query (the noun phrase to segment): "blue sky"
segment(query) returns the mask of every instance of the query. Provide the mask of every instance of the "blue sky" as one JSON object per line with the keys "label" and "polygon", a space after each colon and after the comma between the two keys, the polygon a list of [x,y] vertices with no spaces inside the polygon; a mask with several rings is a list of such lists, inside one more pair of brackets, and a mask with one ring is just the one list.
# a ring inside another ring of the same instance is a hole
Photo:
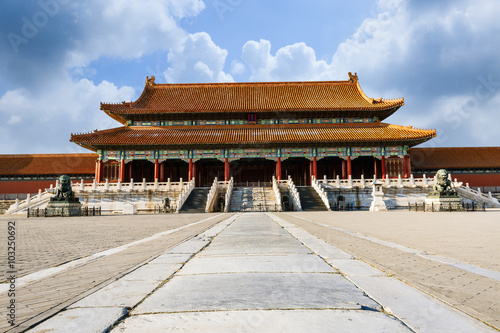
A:
{"label": "blue sky", "polygon": [[59,153],[85,151],[69,141],[70,134],[120,126],[99,109],[99,102],[134,101],[142,91],[146,76],[155,75],[158,83],[191,82],[330,80],[345,80],[349,71],[358,73],[362,88],[369,97],[405,98],[405,105],[385,122],[424,128],[437,128],[438,137],[428,142],[426,146],[499,146],[500,138],[500,4],[497,0],[362,0],[349,2],[336,0],[285,1],[235,0],[92,0],[80,1],[58,0],[3,0],[0,18],[0,153]]}

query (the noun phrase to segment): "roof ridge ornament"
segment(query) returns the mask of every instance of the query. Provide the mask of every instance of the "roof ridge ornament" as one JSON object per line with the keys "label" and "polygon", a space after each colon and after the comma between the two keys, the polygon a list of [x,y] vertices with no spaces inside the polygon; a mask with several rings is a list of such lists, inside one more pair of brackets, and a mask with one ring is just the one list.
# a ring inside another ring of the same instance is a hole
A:
{"label": "roof ridge ornament", "polygon": [[349,83],[357,83],[358,81],[358,76],[356,72],[353,74],[350,72],[348,72],[349,78]]}
{"label": "roof ridge ornament", "polygon": [[146,82],[146,86],[147,86],[151,87],[155,85],[155,76],[151,76],[151,78],[148,76],[147,75]]}

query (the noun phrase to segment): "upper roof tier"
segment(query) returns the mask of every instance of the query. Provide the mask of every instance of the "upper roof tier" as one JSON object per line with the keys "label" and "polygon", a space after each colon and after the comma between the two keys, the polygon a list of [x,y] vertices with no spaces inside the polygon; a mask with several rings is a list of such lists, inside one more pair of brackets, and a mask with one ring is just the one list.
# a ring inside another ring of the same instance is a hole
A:
{"label": "upper roof tier", "polygon": [[[356,74],[349,73],[350,80],[344,81],[297,82],[232,83],[178,84],[155,84],[154,77],[146,79],[145,89],[137,101],[114,104],[101,103],[101,110],[125,125],[128,120],[145,119],[168,119],[179,118],[227,117],[236,116],[249,113],[257,113],[262,117],[277,117],[276,113],[297,113],[305,116],[313,114],[320,114],[326,117],[377,117],[382,120],[388,117],[404,104],[404,99],[385,100],[381,98],[375,99],[367,97],[361,89]],[[216,117],[213,113],[220,113]]]}

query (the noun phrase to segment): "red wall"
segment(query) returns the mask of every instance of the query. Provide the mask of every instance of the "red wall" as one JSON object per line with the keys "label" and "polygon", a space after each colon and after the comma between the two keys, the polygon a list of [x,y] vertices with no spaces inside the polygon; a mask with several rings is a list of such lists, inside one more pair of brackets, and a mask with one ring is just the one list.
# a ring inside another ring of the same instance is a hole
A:
{"label": "red wall", "polygon": [[463,182],[464,187],[468,182],[470,187],[483,187],[496,186],[500,186],[500,174],[483,174],[479,175],[469,174],[455,174],[451,173],[452,178],[453,180],[457,179],[459,182]]}
{"label": "red wall", "polygon": [[[40,188],[43,192],[46,188],[50,188],[51,183],[55,187],[56,180],[21,180],[19,181],[0,181],[0,194],[19,193],[19,194],[26,193],[37,193]],[[91,180],[86,180],[85,183],[91,183]],[[75,184],[75,181],[72,182]]]}

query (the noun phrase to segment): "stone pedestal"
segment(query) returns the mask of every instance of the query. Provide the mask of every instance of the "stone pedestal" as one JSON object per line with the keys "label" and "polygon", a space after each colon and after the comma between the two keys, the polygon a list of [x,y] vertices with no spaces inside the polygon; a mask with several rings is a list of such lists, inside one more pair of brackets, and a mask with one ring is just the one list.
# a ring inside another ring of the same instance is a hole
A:
{"label": "stone pedestal", "polygon": [[135,204],[132,204],[128,203],[130,204],[124,204],[123,207],[123,214],[126,215],[133,215],[137,214],[137,209]]}
{"label": "stone pedestal", "polygon": [[73,198],[75,199],[53,200],[51,199],[48,204],[46,210],[46,216],[48,217],[59,216],[63,217],[76,216],[81,216],[81,204],[77,198]]}
{"label": "stone pedestal", "polygon": [[429,197],[425,199],[425,211],[433,211],[437,212],[442,211],[462,211],[463,209],[461,202],[461,197]]}
{"label": "stone pedestal", "polygon": [[387,209],[386,205],[383,199],[384,195],[382,187],[383,183],[379,180],[376,180],[373,184],[373,188],[372,195],[373,199],[371,204],[370,207],[370,211],[374,212],[381,211],[386,211]]}

